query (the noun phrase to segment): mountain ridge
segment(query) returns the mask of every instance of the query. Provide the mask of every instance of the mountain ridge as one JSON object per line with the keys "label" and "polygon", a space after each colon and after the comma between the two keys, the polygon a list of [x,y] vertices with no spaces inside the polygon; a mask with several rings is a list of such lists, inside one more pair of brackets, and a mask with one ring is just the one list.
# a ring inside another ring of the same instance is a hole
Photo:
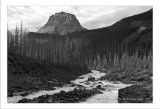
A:
{"label": "mountain ridge", "polygon": [[64,35],[68,33],[73,33],[71,32],[86,30],[84,27],[82,27],[80,23],[74,14],[72,14],[64,12],[59,12],[61,13],[55,13],[55,15],[51,15],[48,20],[46,24],[36,32],[39,33],[52,33],[62,35]]}
{"label": "mountain ridge", "polygon": [[[147,11],[147,12],[133,16],[121,20],[111,26],[103,28],[92,30],[80,31],[71,33],[66,35],[62,35],[42,33],[30,33],[26,36],[26,40],[27,47],[32,46],[35,48],[32,55],[34,55],[34,51],[35,52],[35,58],[37,58],[37,55],[39,51],[35,51],[37,49],[39,49],[45,45],[45,49],[54,54],[55,55],[54,59],[52,58],[54,60],[53,63],[56,59],[56,56],[61,52],[63,53],[61,55],[75,55],[75,62],[80,63],[81,59],[83,58],[83,60],[88,60],[88,58],[90,58],[94,59],[97,55],[98,53],[101,57],[104,55],[109,58],[110,55],[114,56],[114,54],[116,54],[120,55],[127,50],[129,54],[133,54],[134,53],[138,50],[140,55],[146,53],[146,54],[150,52],[149,49],[153,48],[152,47],[153,36],[152,15],[152,11]],[[55,49],[50,49],[50,46],[54,48]],[[71,60],[73,60],[73,57],[71,56]],[[29,48],[27,52],[30,52]],[[68,58],[65,58],[68,60],[69,56]],[[145,17],[148,16],[148,18]],[[31,43],[34,42],[33,44]]]}

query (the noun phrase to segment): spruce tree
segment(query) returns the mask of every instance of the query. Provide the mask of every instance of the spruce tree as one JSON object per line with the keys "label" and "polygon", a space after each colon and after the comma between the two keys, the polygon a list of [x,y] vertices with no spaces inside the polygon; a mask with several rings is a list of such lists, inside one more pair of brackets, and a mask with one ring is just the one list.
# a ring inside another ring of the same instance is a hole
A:
{"label": "spruce tree", "polygon": [[19,40],[19,31],[17,27],[17,26],[16,24],[15,33],[15,46],[17,49],[19,42],[18,44]]}
{"label": "spruce tree", "polygon": [[102,68],[106,68],[107,66],[107,60],[104,54],[102,62]]}
{"label": "spruce tree", "polygon": [[102,65],[100,55],[97,55],[97,69],[100,70],[101,70]]}

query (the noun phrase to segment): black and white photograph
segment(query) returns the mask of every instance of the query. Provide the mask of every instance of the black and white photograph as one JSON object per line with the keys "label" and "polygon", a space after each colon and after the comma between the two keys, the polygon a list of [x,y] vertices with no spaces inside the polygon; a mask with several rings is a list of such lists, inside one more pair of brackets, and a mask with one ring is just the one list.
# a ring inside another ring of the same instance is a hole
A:
{"label": "black and white photograph", "polygon": [[7,57],[7,103],[11,104],[34,103],[113,103],[153,103],[153,10],[154,10],[153,6],[143,6],[138,5],[136,6],[96,5],[97,6],[87,5],[42,5],[44,6],[36,5],[8,5],[7,8]]}

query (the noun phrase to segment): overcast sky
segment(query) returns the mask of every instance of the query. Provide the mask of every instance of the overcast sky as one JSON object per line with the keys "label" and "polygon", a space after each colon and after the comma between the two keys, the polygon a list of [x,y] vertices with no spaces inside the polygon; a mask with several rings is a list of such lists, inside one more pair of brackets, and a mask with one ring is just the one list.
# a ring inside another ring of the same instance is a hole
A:
{"label": "overcast sky", "polygon": [[125,17],[133,15],[147,11],[153,7],[150,6],[8,6],[8,11],[7,16],[8,14],[8,22],[9,30],[14,30],[17,22],[18,27],[19,26],[22,19],[23,24],[24,28],[25,26],[28,31],[36,31],[44,25],[48,20],[49,16],[58,12],[64,11],[65,12],[71,13],[75,15],[83,27],[87,28],[88,29],[92,29],[104,27],[108,26]]}

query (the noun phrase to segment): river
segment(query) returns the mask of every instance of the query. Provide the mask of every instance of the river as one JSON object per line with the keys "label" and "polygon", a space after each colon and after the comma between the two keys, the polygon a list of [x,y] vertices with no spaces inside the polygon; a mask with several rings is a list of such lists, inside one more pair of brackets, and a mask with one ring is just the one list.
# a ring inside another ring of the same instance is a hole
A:
{"label": "river", "polygon": [[[76,88],[85,87],[87,89],[92,89],[98,87],[96,86],[100,86],[105,89],[101,91],[104,93],[102,94],[97,94],[89,98],[84,102],[80,102],[83,103],[118,103],[118,90],[125,87],[132,85],[130,84],[124,84],[120,82],[116,81],[117,82],[112,82],[105,80],[101,80],[98,78],[102,78],[100,77],[105,76],[105,73],[99,72],[101,71],[92,70],[92,73],[90,73],[80,76],[76,79],[70,82],[73,84],[68,84],[62,87],[56,87],[56,89],[54,90],[41,90],[37,92],[29,94],[29,95],[22,97],[24,96],[18,96],[8,97],[7,99],[8,103],[16,103],[20,100],[25,98],[32,99],[38,97],[42,95],[51,95],[57,93],[61,91],[65,91],[66,92],[74,90]],[[90,77],[94,77],[96,79],[93,81],[88,81],[89,76]],[[76,85],[73,85],[74,84]]]}

